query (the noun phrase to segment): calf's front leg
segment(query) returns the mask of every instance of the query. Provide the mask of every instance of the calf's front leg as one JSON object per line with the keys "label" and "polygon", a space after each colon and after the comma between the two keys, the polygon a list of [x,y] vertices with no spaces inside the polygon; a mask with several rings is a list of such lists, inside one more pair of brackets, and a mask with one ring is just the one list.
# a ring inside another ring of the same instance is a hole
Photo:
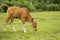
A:
{"label": "calf's front leg", "polygon": [[25,20],[24,18],[21,18],[22,22],[22,27],[24,28],[22,28],[24,33],[26,33],[26,29]]}
{"label": "calf's front leg", "polygon": [[9,21],[11,17],[12,16],[8,15],[5,21],[4,26],[4,31],[6,31],[6,26]]}

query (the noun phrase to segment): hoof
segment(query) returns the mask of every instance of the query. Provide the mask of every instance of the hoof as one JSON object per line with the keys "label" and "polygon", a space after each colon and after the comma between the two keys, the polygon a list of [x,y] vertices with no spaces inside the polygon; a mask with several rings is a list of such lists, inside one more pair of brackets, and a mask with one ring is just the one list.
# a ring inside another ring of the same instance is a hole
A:
{"label": "hoof", "polygon": [[5,32],[6,30],[7,29],[2,30]]}

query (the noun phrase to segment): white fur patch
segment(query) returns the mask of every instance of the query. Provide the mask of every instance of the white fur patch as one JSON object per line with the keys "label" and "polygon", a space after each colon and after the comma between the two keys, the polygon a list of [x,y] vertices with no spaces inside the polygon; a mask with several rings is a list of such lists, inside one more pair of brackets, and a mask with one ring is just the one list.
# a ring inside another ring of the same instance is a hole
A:
{"label": "white fur patch", "polygon": [[6,28],[4,28],[4,31],[6,31]]}
{"label": "white fur patch", "polygon": [[35,18],[34,21],[36,22]]}
{"label": "white fur patch", "polygon": [[26,25],[23,25],[23,30],[25,34],[26,32]]}
{"label": "white fur patch", "polygon": [[14,32],[16,32],[13,22],[12,21],[11,26]]}
{"label": "white fur patch", "polygon": [[12,27],[14,32],[16,32],[15,28],[13,27]]}

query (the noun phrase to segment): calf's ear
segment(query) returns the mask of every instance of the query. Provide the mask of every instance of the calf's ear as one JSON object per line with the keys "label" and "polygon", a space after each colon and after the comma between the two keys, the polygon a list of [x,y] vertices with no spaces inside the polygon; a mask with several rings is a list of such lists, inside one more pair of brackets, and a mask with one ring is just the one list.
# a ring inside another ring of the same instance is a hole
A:
{"label": "calf's ear", "polygon": [[33,21],[36,22],[36,19],[34,17]]}
{"label": "calf's ear", "polygon": [[34,18],[33,20],[33,17],[31,21],[33,22]]}
{"label": "calf's ear", "polygon": [[33,21],[36,22],[36,19],[34,18],[32,18],[32,23]]}

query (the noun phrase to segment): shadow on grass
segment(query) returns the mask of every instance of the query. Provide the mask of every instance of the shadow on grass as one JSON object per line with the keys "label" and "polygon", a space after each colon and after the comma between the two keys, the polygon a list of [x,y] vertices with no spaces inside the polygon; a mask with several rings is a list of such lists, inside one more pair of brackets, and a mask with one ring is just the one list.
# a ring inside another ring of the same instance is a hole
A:
{"label": "shadow on grass", "polygon": [[33,39],[39,39],[37,40],[43,39],[48,40],[46,39],[50,40],[52,37],[52,40],[55,39],[55,34],[51,34],[45,31],[39,31],[33,32],[35,31],[29,32],[29,31],[25,33],[24,33],[21,31],[14,32],[10,31],[5,31],[7,32],[0,32],[0,40],[2,39],[6,40],[10,39],[11,40],[23,39],[21,40]]}
{"label": "shadow on grass", "polygon": [[12,32],[0,32],[0,39],[7,38],[11,39],[9,38],[14,35],[11,35],[16,33]]}

